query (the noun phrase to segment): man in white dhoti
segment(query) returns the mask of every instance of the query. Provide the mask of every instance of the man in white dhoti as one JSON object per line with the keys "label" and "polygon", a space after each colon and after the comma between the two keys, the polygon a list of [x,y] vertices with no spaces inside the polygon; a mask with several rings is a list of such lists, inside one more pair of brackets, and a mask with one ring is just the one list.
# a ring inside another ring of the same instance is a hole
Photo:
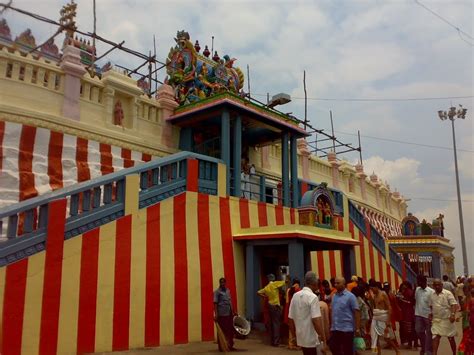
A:
{"label": "man in white dhoti", "polygon": [[449,291],[443,288],[443,282],[439,279],[435,279],[433,283],[433,287],[435,291],[430,297],[430,303],[431,313],[430,317],[432,321],[432,325],[431,332],[433,336],[433,354],[437,355],[438,350],[441,337],[448,337],[453,355],[456,355],[456,349],[455,336],[457,335],[455,321],[455,315],[457,308],[457,302],[452,292]]}
{"label": "man in white dhoti", "polygon": [[400,354],[398,347],[395,340],[395,334],[391,324],[391,307],[389,299],[386,293],[381,290],[381,284],[372,280],[369,285],[374,296],[374,300],[375,306],[373,312],[373,317],[371,327],[372,350],[378,354],[381,354],[380,337],[383,337],[388,344],[395,350],[396,354]]}

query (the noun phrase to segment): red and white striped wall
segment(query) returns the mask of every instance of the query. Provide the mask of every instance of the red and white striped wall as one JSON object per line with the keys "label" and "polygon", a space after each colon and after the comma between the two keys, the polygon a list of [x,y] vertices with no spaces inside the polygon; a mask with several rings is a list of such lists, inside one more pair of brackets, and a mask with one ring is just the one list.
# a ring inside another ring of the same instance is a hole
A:
{"label": "red and white striped wall", "polygon": [[65,187],[122,169],[133,166],[137,163],[151,160],[151,155],[101,143],[42,128],[4,121],[0,121],[0,196],[0,208],[44,193],[53,190]]}
{"label": "red and white striped wall", "polygon": [[[235,308],[241,312],[245,311],[245,270],[244,247],[239,243],[234,243],[232,235],[240,228],[298,223],[298,217],[294,209],[235,198],[212,196],[189,191],[141,210],[126,197],[126,216],[64,242],[65,201],[55,201],[50,208],[50,217],[46,250],[0,269],[0,314],[3,345],[0,351],[3,355],[36,354],[64,354],[121,350],[161,345],[214,340],[214,331],[212,293],[218,286],[219,277],[226,276]],[[130,189],[132,176],[127,176],[127,195]],[[133,183],[138,194],[138,175]]]}
{"label": "red and white striped wall", "polygon": [[[360,244],[354,247],[354,251],[356,266],[356,275],[363,278],[366,281],[372,278],[381,282],[389,282],[393,288],[398,288],[403,279],[403,275],[398,274],[390,265],[388,247],[386,246],[385,256],[372,244],[368,222],[366,224],[369,235],[365,235],[349,220],[349,230],[353,239],[359,240]],[[346,261],[342,257],[342,253],[337,250],[311,251],[311,263],[312,269],[318,276],[321,280],[343,275],[343,266]]]}
{"label": "red and white striped wall", "polygon": [[396,236],[401,235],[401,229],[402,231],[401,223],[390,217],[379,212],[373,210],[364,206],[358,205],[358,208],[369,221],[377,230],[380,234],[386,238],[390,236]]}

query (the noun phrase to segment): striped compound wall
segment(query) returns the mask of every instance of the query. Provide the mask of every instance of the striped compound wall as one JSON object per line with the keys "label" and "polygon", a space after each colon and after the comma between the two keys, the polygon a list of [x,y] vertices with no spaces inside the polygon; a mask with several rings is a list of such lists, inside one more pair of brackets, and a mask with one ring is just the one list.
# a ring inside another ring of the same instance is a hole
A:
{"label": "striped compound wall", "polygon": [[[235,307],[241,313],[245,313],[245,262],[243,244],[233,242],[232,235],[238,233],[242,228],[271,227],[298,223],[298,215],[295,209],[241,199],[208,195],[197,193],[197,173],[194,184],[188,183],[188,191],[144,209],[138,209],[139,175],[126,176],[125,216],[79,236],[64,241],[66,199],[50,203],[46,250],[0,269],[0,314],[1,324],[0,351],[3,355],[66,354],[120,350],[210,340],[214,339],[212,292],[218,285],[218,278],[226,276]],[[353,237],[362,243],[355,248],[357,274],[367,279],[371,277],[398,285],[401,277],[390,268],[387,260],[372,246],[370,235],[364,236],[347,218],[338,221],[338,229],[348,228]],[[313,268],[323,279],[342,273],[342,261],[339,251],[325,251],[312,254]]]}
{"label": "striped compound wall", "polygon": [[2,197],[0,201],[0,208],[50,191],[65,187],[129,167],[133,166],[137,163],[151,160],[151,155],[101,143],[66,134],[45,129],[11,122],[0,121],[0,193]]}
{"label": "striped compound wall", "polygon": [[[393,288],[398,288],[400,284],[403,280],[401,275],[390,266],[390,262],[372,243],[370,239],[370,235],[366,236],[349,220],[349,229],[353,239],[360,241],[360,244],[354,247],[355,254],[356,274],[367,281],[371,278],[381,282],[389,282]],[[343,274],[343,265],[344,261],[341,252],[337,250],[326,250],[324,251],[316,251],[311,253],[311,260],[312,270],[315,271],[319,278],[328,280],[334,276]],[[388,245],[387,243],[385,255],[389,257]],[[366,229],[370,232],[370,228],[367,227]]]}
{"label": "striped compound wall", "polygon": [[242,313],[245,307],[244,250],[239,244],[232,241],[232,231],[246,225],[252,227],[296,223],[297,217],[293,209],[250,201],[186,192],[145,209],[136,210],[120,219],[76,237],[64,241],[65,200],[52,202],[48,227],[48,243],[45,251],[0,269],[0,297],[3,343],[1,354],[63,354],[117,350],[214,339],[212,292],[218,285],[218,279],[225,275],[234,298],[233,303]]}

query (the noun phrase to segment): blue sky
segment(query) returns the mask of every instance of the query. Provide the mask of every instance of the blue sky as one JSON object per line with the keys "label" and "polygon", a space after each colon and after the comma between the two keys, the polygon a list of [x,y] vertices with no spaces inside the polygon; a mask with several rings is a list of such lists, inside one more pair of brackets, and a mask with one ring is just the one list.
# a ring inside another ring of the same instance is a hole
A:
{"label": "blue sky", "polygon": [[[473,47],[462,40],[456,31],[411,0],[303,1],[145,1],[97,0],[97,33],[117,42],[125,39],[125,46],[144,52],[153,49],[153,35],[157,36],[158,58],[165,60],[177,30],[184,29],[190,33],[192,41],[199,40],[202,47],[211,44],[211,36],[215,37],[215,48],[221,57],[226,53],[238,59],[236,65],[244,69],[250,64],[252,92],[263,101],[267,93],[287,92],[294,97],[293,101],[280,109],[302,118],[304,111],[303,92],[302,77],[305,69],[309,98],[407,98],[461,96],[474,95]],[[355,133],[361,129],[365,170],[369,173],[374,172],[411,200],[408,209],[422,218],[431,219],[441,213],[445,214],[446,234],[457,246],[456,261],[458,272],[462,271],[452,150],[393,143],[364,137],[370,136],[452,148],[450,124],[437,119],[437,110],[460,104],[469,109],[467,120],[456,122],[458,148],[471,151],[459,153],[459,157],[466,234],[469,251],[474,251],[473,231],[474,169],[474,107],[472,99],[395,102],[357,102],[308,100],[308,117],[315,126],[326,129],[330,127],[328,110],[332,110],[339,138],[356,143]],[[474,37],[473,1],[419,0]],[[5,15],[15,35],[30,26],[39,42],[46,40],[56,28],[8,11]],[[14,0],[14,6],[34,11],[50,18],[56,18],[63,1],[45,0]],[[92,31],[92,0],[78,0],[78,21],[79,29]],[[132,67],[140,65],[139,60],[115,51],[107,58],[116,63]],[[347,160],[354,161],[358,155],[347,155]],[[109,47],[99,46],[99,54]],[[474,261],[469,267],[474,273]]]}

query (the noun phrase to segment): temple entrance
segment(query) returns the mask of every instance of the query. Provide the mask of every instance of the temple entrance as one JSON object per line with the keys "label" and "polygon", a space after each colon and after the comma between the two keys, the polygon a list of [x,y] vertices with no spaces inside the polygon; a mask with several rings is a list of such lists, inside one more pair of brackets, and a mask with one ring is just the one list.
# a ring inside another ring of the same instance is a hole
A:
{"label": "temple entrance", "polygon": [[260,267],[261,272],[260,274],[261,284],[262,288],[267,282],[267,275],[271,273],[275,275],[277,280],[284,280],[289,273],[288,246],[286,245],[274,245],[270,246],[260,246],[256,248],[258,253],[261,255],[260,260]]}
{"label": "temple entrance", "polygon": [[306,271],[312,270],[311,257],[311,252],[319,250],[341,250],[341,257],[344,261],[341,266],[340,272],[348,279],[355,271],[355,260],[353,244],[342,244],[331,242],[326,242],[300,239],[289,236],[288,238],[272,238],[265,240],[249,240],[245,241],[246,259],[246,318],[251,320],[256,327],[262,326],[264,319],[264,309],[265,305],[262,299],[257,295],[257,291],[265,286],[268,282],[267,274],[274,274],[277,280],[285,280],[288,274],[292,281],[296,276],[302,282],[304,282],[304,275]]}

